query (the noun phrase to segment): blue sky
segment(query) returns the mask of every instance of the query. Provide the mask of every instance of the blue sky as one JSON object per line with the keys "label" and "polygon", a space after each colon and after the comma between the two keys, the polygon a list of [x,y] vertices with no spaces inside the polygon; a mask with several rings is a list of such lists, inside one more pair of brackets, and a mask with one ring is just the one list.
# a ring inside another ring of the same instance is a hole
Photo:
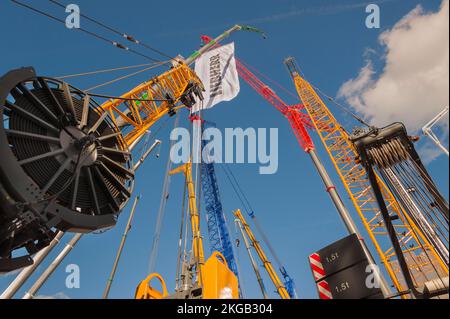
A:
{"label": "blue sky", "polygon": [[[438,11],[441,1],[394,0],[378,1],[381,9],[381,29],[367,29],[364,24],[366,16],[365,7],[369,2],[362,0],[337,1],[327,0],[304,1],[300,0],[221,1],[193,1],[188,4],[184,1],[97,1],[77,0],[82,11],[172,55],[180,54],[187,56],[199,46],[201,34],[216,35],[236,23],[248,23],[265,31],[269,36],[265,41],[256,35],[244,32],[233,35],[237,56],[294,92],[294,87],[282,62],[286,56],[295,56],[307,78],[333,97],[345,81],[356,76],[365,63],[366,48],[381,50],[378,40],[380,33],[390,28],[420,3],[427,10]],[[345,230],[324,190],[323,186],[309,159],[299,147],[287,123],[280,115],[241,80],[241,92],[235,100],[219,105],[207,113],[207,119],[216,122],[218,127],[279,127],[279,171],[273,175],[258,175],[258,166],[249,164],[231,165],[255,210],[261,224],[296,283],[300,298],[316,298],[317,294],[307,260],[309,254],[345,236]],[[3,42],[0,57],[0,74],[21,66],[34,66],[39,75],[55,76],[136,64],[148,62],[141,58],[127,53],[16,6],[9,1],[2,1],[0,5],[0,28]],[[168,152],[169,125],[157,135],[164,142],[159,159],[152,157],[148,159],[137,176],[136,193],[143,195],[109,296],[115,298],[132,298],[136,286],[147,274],[152,239]],[[86,235],[42,289],[39,294],[52,295],[61,292],[72,298],[97,298],[101,297],[129,212],[131,203],[124,211],[116,227],[106,233]],[[157,270],[165,279],[171,292],[174,286],[177,242],[181,204],[183,177],[175,176],[172,183],[170,197],[163,226]],[[242,246],[239,252],[242,271],[242,284],[246,297],[260,298],[260,294],[254,274]],[[441,156],[427,166],[444,195],[448,198],[448,158]],[[232,220],[231,211],[241,207],[221,169],[217,169],[224,209],[228,220]],[[118,95],[156,74],[152,72],[138,76],[98,90],[97,93]],[[65,285],[65,266],[72,263],[79,264],[81,271],[81,289],[67,289]],[[314,131],[312,134],[324,162],[334,179],[342,196],[359,225],[359,221]],[[84,89],[113,78],[116,74],[77,78],[70,81],[72,85]],[[35,6],[63,16],[61,10],[47,1],[31,1]],[[330,105],[337,118],[349,129],[355,125],[353,120]],[[111,39],[115,37],[82,20],[82,26],[100,32]],[[0,277],[0,290],[5,289],[14,276]],[[272,297],[276,297],[273,286],[265,275],[266,286]],[[182,125],[187,125],[187,111],[182,111]],[[289,103],[296,103],[295,99],[278,92]],[[383,64],[375,64],[376,71],[381,71]],[[230,231],[234,237],[235,231],[231,224]],[[16,296],[23,296],[23,288]],[[55,257],[58,249],[49,256]],[[203,232],[206,241],[206,228]]]}

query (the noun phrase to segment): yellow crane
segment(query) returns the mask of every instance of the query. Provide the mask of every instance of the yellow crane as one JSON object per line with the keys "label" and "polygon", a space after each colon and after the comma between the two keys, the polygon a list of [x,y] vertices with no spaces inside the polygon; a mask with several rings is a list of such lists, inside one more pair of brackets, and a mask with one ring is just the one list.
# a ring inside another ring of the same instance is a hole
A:
{"label": "yellow crane", "polygon": [[234,215],[238,220],[250,240],[252,245],[256,251],[261,261],[271,280],[275,286],[279,294],[282,299],[291,299],[289,294],[285,287],[278,276],[274,268],[271,263],[268,259],[261,246],[243,216],[240,209],[233,212]]}
{"label": "yellow crane", "polygon": [[[174,115],[180,108],[192,106],[195,102],[195,98],[201,98],[201,92],[204,89],[201,81],[195,73],[189,66],[203,54],[234,32],[242,30],[253,32],[261,32],[258,30],[248,26],[235,25],[205,45],[186,59],[178,58],[172,60],[173,67],[164,73],[153,78],[135,87],[118,98],[108,100],[99,107],[97,111],[102,115],[103,119],[109,114],[112,121],[120,128],[126,127],[132,127],[122,132],[121,137],[125,145],[129,147],[138,141],[147,132],[149,128],[165,115]],[[87,121],[87,109],[90,97],[86,95],[84,103],[86,111],[82,121],[83,122]]]}
{"label": "yellow crane", "polygon": [[[182,274],[183,284],[173,295],[168,296],[166,285],[162,277],[158,273],[151,274],[137,286],[135,297],[137,299],[155,299],[168,298],[191,299],[195,298],[210,299],[228,298],[237,299],[239,295],[238,280],[236,276],[229,268],[224,256],[217,251],[213,252],[210,258],[205,262],[202,237],[200,229],[200,221],[197,206],[197,200],[192,173],[192,164],[189,162],[178,167],[171,171],[169,175],[183,173],[186,179],[186,185],[188,193],[188,202],[190,222],[192,238],[192,249],[193,257],[189,265],[184,265]],[[155,278],[161,282],[163,292],[159,291],[150,285],[151,280]]]}
{"label": "yellow crane", "polygon": [[172,115],[179,109],[188,106],[192,105],[194,101],[190,100],[189,95],[199,93],[203,89],[203,85],[194,71],[187,65],[181,61],[168,71],[150,80],[139,85],[123,95],[118,99],[112,99],[102,104],[100,108],[103,114],[109,114],[113,122],[119,127],[130,126],[131,130],[123,133],[123,139],[126,145],[130,146],[143,136],[148,129],[157,121],[167,114]]}
{"label": "yellow crane", "polygon": [[[357,153],[347,133],[330,111],[311,85],[300,75],[294,59],[290,57],[284,61],[292,77],[298,94],[338,174],[341,179],[354,206],[394,286],[399,293],[407,289],[392,245],[388,239],[387,231],[369,181],[363,167],[355,161]],[[416,285],[423,283],[427,279],[432,279],[443,274],[448,275],[448,267],[411,218],[406,214],[384,182],[377,176],[378,181],[400,242],[403,253],[406,257]],[[424,252],[430,252],[433,258],[431,263],[420,255]]]}

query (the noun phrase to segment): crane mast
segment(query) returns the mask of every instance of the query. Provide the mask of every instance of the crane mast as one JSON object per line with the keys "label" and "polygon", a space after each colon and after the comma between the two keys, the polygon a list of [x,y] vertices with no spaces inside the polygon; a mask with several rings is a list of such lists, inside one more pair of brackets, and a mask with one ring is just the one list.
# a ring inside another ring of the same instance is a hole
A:
{"label": "crane mast", "polygon": [[[168,295],[165,283],[161,276],[155,273],[150,275],[137,286],[135,297],[137,299],[159,299],[164,298],[187,299],[200,298],[207,299],[230,298],[238,298],[239,294],[238,289],[238,281],[237,277],[230,269],[224,256],[219,251],[214,251],[211,255],[209,259],[205,262],[203,243],[200,226],[200,221],[197,206],[195,187],[192,175],[192,164],[189,162],[176,168],[168,173],[171,175],[183,173],[186,179],[186,185],[188,193],[189,221],[190,221],[192,240],[191,246],[192,254],[192,258],[188,264],[183,262],[183,270],[181,276],[184,284],[171,296]],[[163,288],[162,292],[157,290],[150,285],[150,281],[155,278],[161,282]]]}
{"label": "crane mast", "polygon": [[195,188],[193,179],[192,174],[192,165],[189,161],[189,163],[184,164],[173,170],[168,174],[173,175],[179,173],[183,173],[186,178],[186,183],[188,194],[188,200],[191,231],[193,238],[192,246],[194,261],[197,266],[197,282],[200,287],[202,283],[201,281],[202,279],[199,274],[201,267],[204,263],[204,257],[203,240],[200,231],[200,223],[199,216],[197,208],[197,202],[195,192]]}
{"label": "crane mast", "polygon": [[256,276],[260,289],[264,299],[269,299],[266,289],[261,275],[257,264],[252,254],[251,249],[251,245],[248,240],[247,236],[245,234],[241,221],[238,219],[236,219],[235,222],[236,225],[239,229],[245,245],[250,261],[251,264]]}
{"label": "crane mast", "polygon": [[[349,138],[348,134],[336,119],[312,87],[300,74],[293,58],[289,58],[284,61],[292,77],[298,94],[327,152],[331,159],[336,170],[344,185],[369,236],[397,291],[402,292],[406,289],[403,276],[399,270],[398,263],[392,244],[387,239],[387,231],[365,170],[360,164],[355,162],[357,153]],[[403,253],[410,257],[408,266],[416,271],[415,281],[419,280],[420,269],[430,265],[436,277],[439,270],[448,274],[448,268],[419,228],[410,217],[406,214],[384,182],[376,176],[386,202],[386,206],[392,219],[395,231],[398,233]],[[435,259],[434,263],[421,262],[419,254],[424,251],[430,251]]]}
{"label": "crane mast", "polygon": [[282,299],[291,299],[291,298],[286,288],[281,281],[271,263],[268,259],[261,246],[257,240],[249,226],[243,216],[239,209],[233,212],[234,216],[238,219],[250,240],[252,245],[255,249],[261,261],[271,280],[275,286],[279,294]]}
{"label": "crane mast", "polygon": [[[211,251],[218,251],[223,254],[230,268],[237,277],[238,275],[238,270],[229,233],[224,214],[215,170],[215,166],[213,162],[208,162],[202,161],[201,166],[201,178],[203,197],[205,207],[210,247]],[[202,150],[206,147],[208,141],[202,140]],[[205,127],[203,124],[202,131]]]}

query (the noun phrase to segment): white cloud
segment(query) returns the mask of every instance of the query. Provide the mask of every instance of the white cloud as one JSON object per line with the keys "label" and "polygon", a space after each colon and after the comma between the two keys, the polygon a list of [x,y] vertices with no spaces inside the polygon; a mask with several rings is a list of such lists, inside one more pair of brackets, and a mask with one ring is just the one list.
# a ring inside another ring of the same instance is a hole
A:
{"label": "white cloud", "polygon": [[52,295],[39,295],[33,298],[36,299],[70,299],[65,293],[61,292],[57,292],[56,294]]}
{"label": "white cloud", "polygon": [[[443,0],[439,11],[432,13],[425,12],[421,6],[417,7],[403,18],[391,29],[381,34],[379,38],[380,43],[385,49],[384,59],[385,67],[379,76],[375,73],[372,61],[368,59],[357,77],[348,81],[341,86],[338,94],[338,98],[345,98],[351,106],[373,124],[381,127],[396,121],[404,122],[411,134],[418,133],[420,129],[449,103],[449,0]],[[440,127],[448,132],[448,127],[443,121]]]}

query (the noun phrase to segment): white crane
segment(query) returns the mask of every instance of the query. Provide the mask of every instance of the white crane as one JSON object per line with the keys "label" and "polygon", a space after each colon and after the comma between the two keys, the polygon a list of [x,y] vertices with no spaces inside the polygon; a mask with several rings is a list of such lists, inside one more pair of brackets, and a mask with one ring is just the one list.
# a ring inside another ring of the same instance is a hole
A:
{"label": "white crane", "polygon": [[433,126],[434,126],[443,118],[447,115],[449,111],[449,107],[447,105],[447,107],[428,123],[424,126],[422,130],[424,135],[429,137],[447,156],[449,156],[449,152],[441,143],[438,138],[434,133],[432,130]]}

